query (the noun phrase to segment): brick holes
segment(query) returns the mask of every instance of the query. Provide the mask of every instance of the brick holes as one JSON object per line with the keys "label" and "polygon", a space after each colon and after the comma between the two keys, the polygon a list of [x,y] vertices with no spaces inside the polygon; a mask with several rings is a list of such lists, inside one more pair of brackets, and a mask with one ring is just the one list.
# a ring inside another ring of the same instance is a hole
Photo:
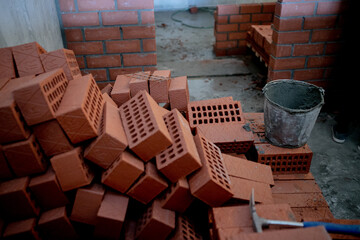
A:
{"label": "brick holes", "polygon": [[135,236],[137,236],[143,229],[148,222],[152,217],[152,213],[153,207],[151,206],[153,205],[149,206],[145,212],[138,221],[137,225],[136,232]]}
{"label": "brick holes", "polygon": [[259,156],[259,162],[263,164],[269,165],[274,173],[279,173],[286,172],[297,173],[308,172],[311,162],[312,157],[311,154],[290,154],[286,155],[275,155]]}
{"label": "brick holes", "polygon": [[89,117],[89,119],[92,125],[96,127],[98,125],[101,113],[103,98],[100,91],[95,91],[96,85],[95,81],[92,79],[86,99],[84,107],[84,109],[86,113]]}
{"label": "brick holes", "polygon": [[245,152],[252,146],[252,142],[234,142],[230,143],[216,143],[216,144],[221,150],[221,152],[228,153],[240,153]]}
{"label": "brick holes", "polygon": [[55,112],[56,112],[59,107],[62,97],[68,84],[68,82],[63,72],[61,72],[48,81],[45,82],[42,86],[43,91],[47,100],[48,100],[50,106],[54,113]]}
{"label": "brick holes", "polygon": [[194,226],[184,217],[179,217],[179,226],[182,236],[183,239],[186,240],[198,240],[202,239],[195,231]]}

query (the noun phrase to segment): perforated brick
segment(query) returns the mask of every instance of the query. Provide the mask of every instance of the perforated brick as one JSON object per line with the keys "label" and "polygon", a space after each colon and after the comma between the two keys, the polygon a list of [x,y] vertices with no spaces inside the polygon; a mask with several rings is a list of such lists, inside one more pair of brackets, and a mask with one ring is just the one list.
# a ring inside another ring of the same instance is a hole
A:
{"label": "perforated brick", "polygon": [[28,218],[36,217],[39,213],[39,209],[33,199],[32,195],[28,189],[28,185],[30,180],[29,177],[21,177],[23,178],[18,178],[0,183],[0,211],[2,218],[12,220],[20,220]]}
{"label": "perforated brick", "polygon": [[101,92],[91,74],[70,81],[57,112],[56,117],[66,134],[70,139],[72,143],[78,143],[92,138],[98,136],[98,133],[104,102]]}
{"label": "perforated brick", "polygon": [[137,223],[135,238],[138,239],[166,239],[167,237],[175,227],[175,212],[162,208],[160,202],[156,199],[146,210],[144,213],[139,219]]}
{"label": "perforated brick", "polygon": [[28,75],[39,74],[44,72],[44,68],[43,67],[40,59],[40,55],[46,53],[46,50],[40,46],[37,42],[30,42],[32,43],[28,43],[12,47],[12,50],[16,65],[18,73],[20,77],[26,76]]}
{"label": "perforated brick", "polygon": [[149,93],[149,83],[148,83],[151,73],[150,75],[150,71],[145,71],[147,72],[139,72],[127,75],[131,78],[129,83],[130,91],[132,97],[136,95],[138,92],[143,90]]}
{"label": "perforated brick", "polygon": [[15,78],[16,76],[14,65],[14,63],[11,48],[0,48],[0,79],[5,78]]}
{"label": "perforated brick", "polygon": [[47,156],[51,156],[66,152],[71,150],[74,148],[70,141],[62,129],[60,125],[56,119],[55,119],[32,126],[32,130],[42,149]]}
{"label": "perforated brick", "polygon": [[105,193],[105,190],[102,185],[96,183],[86,187],[77,189],[76,195],[70,218],[73,221],[79,222],[92,225],[95,225],[97,220],[97,214]]}
{"label": "perforated brick", "polygon": [[14,175],[10,167],[10,166],[7,161],[3,152],[2,146],[0,144],[0,179],[9,179],[14,177]]}
{"label": "perforated brick", "polygon": [[257,157],[256,155],[257,162],[268,165],[270,166],[274,174],[281,174],[308,173],[310,169],[313,153],[307,144],[303,147],[290,149],[278,147],[270,144],[256,144],[255,146]]}
{"label": "perforated brick", "polygon": [[23,86],[18,89],[14,91],[14,96],[15,100],[21,111],[28,125],[33,125],[50,120],[55,118],[55,114],[59,107],[59,106],[68,84],[68,81],[62,69],[57,69],[40,75],[27,82]]}
{"label": "perforated brick", "polygon": [[139,93],[121,106],[120,109],[121,118],[123,123],[125,132],[129,143],[129,148],[143,160],[146,162],[164,150],[172,144],[171,138],[161,114],[159,112],[159,106],[146,91],[140,91]]}
{"label": "perforated brick", "polygon": [[34,177],[30,179],[29,187],[35,198],[39,206],[44,210],[56,208],[64,206],[70,202],[62,190],[60,186],[56,177],[55,173],[50,166],[47,171],[43,174]]}
{"label": "perforated brick", "polygon": [[104,196],[97,214],[97,219],[94,234],[94,236],[100,239],[119,239],[127,210],[128,206],[129,198],[121,194],[115,192],[107,191]]}
{"label": "perforated brick", "polygon": [[41,240],[36,228],[36,222],[37,222],[36,218],[30,218],[28,219],[9,223],[6,227],[3,234],[4,239],[26,239],[37,240]]}
{"label": "perforated brick", "polygon": [[89,160],[93,162],[106,170],[125,149],[127,147],[128,143],[124,130],[118,109],[109,103],[105,103],[100,125],[99,132],[99,136],[87,146],[84,152],[84,157]]}
{"label": "perforated brick", "polygon": [[72,50],[66,49],[62,48],[64,49],[59,49],[54,51],[45,53],[40,55],[40,58],[43,66],[46,72],[59,68],[63,69],[66,76],[69,81],[81,76],[81,73],[74,53]]}
{"label": "perforated brick", "polygon": [[184,76],[180,77],[172,78],[170,82],[169,89],[169,100],[171,108],[172,109],[176,108],[180,111],[187,111],[187,106],[190,100],[189,90],[188,85],[187,76]]}
{"label": "perforated brick", "polygon": [[220,149],[214,144],[210,142],[198,131],[194,138],[200,158],[202,162],[203,166],[201,169],[189,177],[189,184],[192,195],[193,195],[202,201],[211,206],[218,206],[230,199],[233,195],[232,191],[230,178],[227,172],[221,153]]}
{"label": "perforated brick", "polygon": [[56,240],[67,239],[78,239],[78,236],[72,224],[69,219],[67,214],[66,207],[61,207],[53,209],[46,211],[44,211],[41,215],[38,222],[38,229],[41,235],[45,239],[52,239]]}
{"label": "perforated brick", "polygon": [[3,146],[3,150],[6,157],[11,168],[16,176],[20,177],[44,172],[47,168],[48,162],[43,153],[37,141],[33,134],[27,140],[14,143]]}
{"label": "perforated brick", "polygon": [[194,198],[191,194],[190,189],[188,182],[186,178],[181,178],[175,183],[171,185],[164,194],[161,199],[162,206],[163,208],[182,213],[186,211],[186,210],[190,205],[193,202]]}
{"label": "perforated brick", "polygon": [[162,192],[168,187],[168,184],[164,178],[160,176],[154,164],[149,161],[145,166],[145,174],[139,178],[127,192],[126,194],[138,201],[144,204],[147,204]]}
{"label": "perforated brick", "polygon": [[157,169],[165,175],[171,182],[175,182],[179,179],[188,175],[198,169],[202,166],[201,161],[198,154],[188,122],[184,118],[176,108],[163,117],[168,130],[172,139],[173,144],[164,151],[156,156],[156,161]]}
{"label": "perforated brick", "polygon": [[177,218],[175,231],[174,232],[169,239],[174,240],[185,240],[189,239],[194,240],[201,240],[203,239],[201,235],[197,233],[197,232],[194,225],[187,217],[180,215]]}
{"label": "perforated brick", "polygon": [[90,172],[89,167],[85,163],[83,159],[81,148],[78,147],[68,152],[53,156],[50,160],[53,168],[55,172],[56,176],[63,191],[67,191],[81,187],[90,184],[94,176],[92,172]]}
{"label": "perforated brick", "polygon": [[138,158],[126,150],[112,163],[112,164],[102,175],[101,182],[106,185],[114,189],[123,193],[127,191],[140,175],[144,173],[145,170],[143,161]]}
{"label": "perforated brick", "polygon": [[29,137],[30,131],[21,113],[19,108],[16,103],[13,95],[13,91],[22,86],[23,83],[30,80],[35,76],[28,76],[28,77],[13,79],[6,84],[2,89],[0,93],[0,143],[6,143],[18,141],[23,140]]}
{"label": "perforated brick", "polygon": [[130,83],[131,77],[128,75],[118,75],[116,79],[113,87],[111,92],[111,96],[112,98],[118,106],[120,106],[124,103],[128,101],[131,97],[130,92]]}
{"label": "perforated brick", "polygon": [[156,102],[161,103],[168,103],[169,101],[169,88],[171,76],[171,71],[169,70],[155,70],[151,75],[149,79],[149,82],[150,94],[154,99]]}

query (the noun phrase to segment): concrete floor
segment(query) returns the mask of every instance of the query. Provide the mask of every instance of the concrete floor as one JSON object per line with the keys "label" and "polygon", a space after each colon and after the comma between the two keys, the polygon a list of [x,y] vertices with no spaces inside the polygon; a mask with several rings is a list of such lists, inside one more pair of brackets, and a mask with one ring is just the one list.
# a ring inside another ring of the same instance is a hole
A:
{"label": "concrete floor", "polygon": [[[216,58],[212,52],[214,42],[213,15],[211,11],[201,11],[197,14],[192,15],[187,12],[155,12],[158,69],[171,69],[173,76],[187,75],[189,80],[190,101],[228,96],[231,96],[242,103],[243,112],[263,112],[263,105],[264,99],[261,88],[265,83],[267,69],[250,54],[234,58]],[[360,151],[356,148],[360,141],[360,126],[353,126],[353,133],[344,144],[336,144],[331,138],[331,126],[335,123],[333,114],[323,111],[318,118],[308,143],[314,154],[312,162],[311,170],[325,197],[335,218],[344,219],[360,219]],[[184,26],[184,24],[189,25],[193,27]]]}

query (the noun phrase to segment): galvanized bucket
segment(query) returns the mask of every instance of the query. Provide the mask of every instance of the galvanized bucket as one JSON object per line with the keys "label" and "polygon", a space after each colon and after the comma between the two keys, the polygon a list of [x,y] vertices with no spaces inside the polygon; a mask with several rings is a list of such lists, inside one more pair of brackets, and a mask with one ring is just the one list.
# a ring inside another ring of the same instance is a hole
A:
{"label": "galvanized bucket", "polygon": [[295,148],[303,146],[307,143],[317,118],[324,103],[324,89],[321,88],[312,84],[300,81],[283,79],[284,80],[277,80],[267,83],[263,89],[264,97],[265,95],[264,108],[265,136],[274,145],[282,147]]}

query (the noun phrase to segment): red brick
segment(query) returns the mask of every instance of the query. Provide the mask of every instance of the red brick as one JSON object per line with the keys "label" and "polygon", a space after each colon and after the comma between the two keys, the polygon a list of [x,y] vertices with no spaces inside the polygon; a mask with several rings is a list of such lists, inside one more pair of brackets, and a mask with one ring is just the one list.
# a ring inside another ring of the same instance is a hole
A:
{"label": "red brick", "polygon": [[218,24],[215,26],[215,30],[218,32],[231,32],[238,31],[238,24]]}
{"label": "red brick", "polygon": [[240,7],[240,13],[257,13],[261,12],[261,8],[262,8],[261,4],[254,3],[252,4],[241,4]]}
{"label": "red brick", "polygon": [[141,67],[130,67],[128,68],[111,68],[107,70],[109,70],[110,80],[111,80],[115,81],[118,75],[130,74],[143,71]]}
{"label": "red brick", "polygon": [[135,52],[139,52],[141,51],[140,44],[140,40],[124,40],[120,41],[107,41],[105,42],[106,46],[106,52],[109,53],[124,53]]}
{"label": "red brick", "polygon": [[143,39],[142,41],[143,47],[143,51],[146,52],[155,52],[156,50],[156,40],[154,39]]}
{"label": "red brick", "polygon": [[274,16],[274,22],[273,20],[274,25],[274,29],[278,31],[292,31],[301,30],[302,28],[303,18],[297,18],[281,19],[277,16]]}
{"label": "red brick", "polygon": [[228,40],[228,34],[226,33],[215,33],[215,35],[216,43],[220,41],[224,41]]}
{"label": "red brick", "polygon": [[195,198],[191,195],[190,188],[188,182],[186,178],[181,178],[175,183],[171,185],[165,193],[163,197],[161,199],[161,203],[163,208],[182,213],[186,211],[186,209],[190,206],[194,199]]}
{"label": "red brick", "polygon": [[103,12],[101,13],[102,21],[103,25],[114,25],[133,24],[138,24],[138,13],[135,11],[122,11],[118,12]]}
{"label": "red brick", "polygon": [[169,101],[168,95],[169,83],[170,85],[171,71],[169,70],[155,70],[151,75],[148,81],[149,81],[149,91],[152,98],[158,103],[168,103]]}
{"label": "red brick", "polygon": [[[161,115],[158,114],[158,105],[146,91],[140,91],[131,99],[120,107],[120,113],[124,126],[125,132],[129,142],[129,148],[143,160],[146,162],[164,150],[172,144],[172,140]],[[156,146],[152,142],[157,142]]]}
{"label": "red brick", "polygon": [[272,58],[271,56],[269,63],[269,65],[272,69],[277,70],[296,69],[304,68],[305,66],[305,57],[287,58]]}
{"label": "red brick", "polygon": [[249,22],[250,20],[250,16],[252,15],[248,14],[243,14],[239,15],[231,15],[230,18],[230,23],[234,23]]}
{"label": "red brick", "polygon": [[72,12],[76,11],[75,4],[74,5],[74,0],[59,0],[60,10],[63,12]]}
{"label": "red brick", "polygon": [[252,14],[252,22],[271,22],[273,19],[273,14],[269,13],[265,14],[264,13],[260,13],[258,14]]}
{"label": "red brick", "polygon": [[164,178],[160,176],[154,164],[149,161],[145,166],[145,174],[140,177],[131,187],[126,193],[128,195],[138,201],[144,204],[147,204],[155,198],[168,187],[168,184]]}
{"label": "red brick", "polygon": [[[107,92],[102,92],[102,95],[104,99],[105,103],[105,104],[109,104],[117,108],[118,107],[117,105]],[[111,84],[106,85],[108,86],[110,85],[111,87]]]}
{"label": "red brick", "polygon": [[309,42],[310,32],[311,31],[292,32],[280,32],[274,31],[273,34],[273,40],[275,44],[288,44],[301,43],[305,43]]}
{"label": "red brick", "polygon": [[78,143],[92,138],[98,136],[99,125],[100,125],[102,111],[104,102],[100,90],[96,84],[95,81],[91,75],[87,75],[80,78],[70,81],[57,112],[56,117],[62,127],[72,143]]}
{"label": "red brick", "polygon": [[38,223],[38,228],[41,236],[47,239],[75,239],[79,238],[74,228],[67,215],[66,207],[60,207],[54,209],[43,212],[40,217]]}
{"label": "red brick", "polygon": [[21,177],[37,173],[40,173],[45,171],[47,167],[48,162],[46,160],[44,155],[42,154],[41,149],[34,136],[35,135],[31,135],[28,140],[12,143],[13,144],[4,145],[3,148],[4,153],[8,162],[16,176]]}
{"label": "red brick", "polygon": [[217,5],[217,11],[218,15],[224,15],[239,14],[239,6],[237,5]]}
{"label": "red brick", "polygon": [[96,225],[97,219],[97,214],[105,193],[105,190],[102,185],[96,183],[86,187],[77,189],[76,195],[71,214],[69,218],[73,221],[79,222],[91,225]]}
{"label": "red brick", "polygon": [[154,9],[154,1],[152,0],[140,0],[136,1],[128,0],[117,0],[118,8],[120,10],[137,9]]}
{"label": "red brick", "polygon": [[0,79],[5,78],[15,78],[16,75],[14,66],[13,57],[12,53],[11,48],[0,48]]}
{"label": "red brick", "polygon": [[113,88],[113,85],[110,83],[106,84],[103,88],[99,88],[101,89],[101,93],[104,95],[105,93],[109,95],[110,97],[110,94]]}
{"label": "red brick", "polygon": [[130,85],[129,85],[131,78],[125,75],[118,75],[114,84],[113,88],[111,92],[111,96],[117,105],[118,106],[120,106],[131,98],[130,93]]}
{"label": "red brick", "polygon": [[29,187],[41,209],[45,210],[50,209],[56,208],[64,206],[69,203],[68,199],[61,189],[57,179],[55,173],[51,167],[45,172],[45,173],[34,177],[30,179]]}
{"label": "red brick", "polygon": [[84,30],[85,32],[85,38],[87,41],[100,40],[104,40],[119,39],[121,38],[120,34],[120,30],[119,27],[108,27],[106,28],[88,28]]}
{"label": "red brick", "polygon": [[338,14],[343,12],[347,4],[341,1],[330,1],[332,2],[327,1],[325,2],[319,2],[316,14],[326,15],[329,14]]}
{"label": "red brick", "polygon": [[131,97],[135,96],[139,91],[143,90],[149,93],[149,85],[148,81],[150,77],[150,71],[146,71],[148,72],[139,72],[132,74],[130,74],[127,76],[131,78],[129,84]]}
{"label": "red brick", "polygon": [[216,16],[215,20],[215,24],[228,24],[229,22],[229,16]]}
{"label": "red brick", "polygon": [[123,127],[121,122],[120,115],[117,108],[108,103],[106,103],[103,111],[101,123],[100,125],[99,136],[87,146],[84,153],[84,157],[89,160],[93,162],[102,168],[107,169],[125,149],[127,147],[128,143]]}
{"label": "red brick", "polygon": [[268,78],[271,82],[271,80],[284,79],[290,79],[291,77],[291,71],[274,71],[271,69],[269,69],[268,74]]}
{"label": "red brick", "polygon": [[161,208],[161,203],[156,199],[145,211],[145,212],[139,219],[137,225],[137,229],[135,235],[135,239],[158,239],[165,240],[170,233],[174,230],[175,226],[175,216],[176,218],[175,212],[165,209]]}
{"label": "red brick", "polygon": [[272,50],[272,55],[275,57],[286,57],[291,56],[292,52],[292,45],[274,45],[274,44],[271,46]]}
{"label": "red brick", "polygon": [[79,66],[79,68],[85,68],[85,64],[84,57],[80,56],[75,58],[77,59],[76,60]]}
{"label": "red brick", "polygon": [[316,29],[331,28],[335,27],[336,22],[337,20],[337,16],[325,16],[321,17],[305,17],[304,24],[304,29]]}
{"label": "red brick", "polygon": [[121,60],[120,55],[103,55],[101,56],[88,56],[86,57],[87,65],[89,68],[93,68],[112,67],[116,67],[121,66]]}
{"label": "red brick", "polygon": [[38,233],[36,229],[36,218],[30,218],[28,219],[9,223],[6,227],[2,236],[6,239],[29,239],[40,240],[40,238]]}
{"label": "red brick", "polygon": [[194,142],[190,128],[187,121],[183,117],[178,110],[174,109],[163,117],[172,138],[174,144],[156,156],[156,161],[157,169],[165,175],[171,182],[175,182],[181,178],[186,176],[198,169],[201,168],[202,164]]}
{"label": "red brick", "polygon": [[262,12],[265,13],[274,13],[275,10],[275,6],[276,4],[272,2],[263,2],[262,5]]}
{"label": "red brick", "polygon": [[99,24],[99,17],[98,12],[87,12],[85,13],[73,13],[63,14],[61,15],[62,19],[63,26],[66,27],[73,27],[92,26],[98,26]]}
{"label": "red brick", "polygon": [[14,175],[3,153],[2,147],[0,144],[0,178],[1,180],[6,179],[10,179],[14,177]]}
{"label": "red brick", "polygon": [[294,45],[293,56],[300,56],[315,55],[319,55],[323,54],[324,50],[324,44],[296,44]]}
{"label": "red brick", "polygon": [[202,162],[202,168],[195,173],[189,177],[189,183],[191,194],[207,204],[212,207],[221,205],[228,200],[233,196],[231,185],[230,178],[227,172],[220,150],[217,146],[210,142],[198,131],[194,138],[200,158]]}
{"label": "red brick", "polygon": [[128,151],[124,151],[103,174],[101,181],[103,184],[108,186],[120,192],[125,193],[141,174],[143,174],[145,170],[144,167],[144,163],[140,159],[129,152]]}
{"label": "red brick", "polygon": [[41,54],[46,53],[46,50],[41,47],[37,42],[30,42],[32,43],[27,43],[25,44],[12,47],[12,50],[16,65],[17,70],[20,77],[37,74],[43,73],[44,69],[41,63],[40,56]]}
{"label": "red brick", "polygon": [[115,10],[115,4],[114,0],[77,0],[79,12],[80,11],[92,11],[109,10]]}
{"label": "red brick", "polygon": [[27,191],[27,188],[30,180],[29,177],[23,177],[21,178],[17,178],[12,180],[6,181],[0,183],[0,209],[3,217],[7,219],[14,220],[24,219],[28,218],[35,217],[39,214],[39,208],[37,207],[32,199],[31,193]]}
{"label": "red brick", "polygon": [[312,36],[311,38],[311,42],[318,42],[333,41],[339,41],[342,35],[342,29],[330,29],[328,30],[313,30]]}
{"label": "red brick", "polygon": [[94,233],[94,237],[101,239],[119,239],[124,221],[125,221],[125,216],[127,211],[129,199],[128,197],[115,192],[107,191],[104,196],[97,214],[97,219],[95,228]]}
{"label": "red brick", "polygon": [[272,193],[275,194],[282,194],[286,193],[287,194],[308,193],[321,193],[321,190],[317,184],[315,180],[283,180],[279,181],[276,181],[275,185],[272,189]]}
{"label": "red brick", "polygon": [[151,53],[147,54],[123,54],[123,56],[124,66],[128,67],[129,66],[135,66],[152,65],[156,65],[157,63],[157,57],[156,53]]}
{"label": "red brick", "polygon": [[186,239],[188,238],[194,240],[199,240],[203,239],[201,235],[197,232],[197,230],[194,225],[187,217],[180,215],[178,215],[177,218],[176,223],[176,227],[174,232],[173,233],[173,237],[170,239]]}
{"label": "red brick", "polygon": [[275,14],[282,17],[286,17],[301,16],[313,15],[314,13],[315,6],[315,2],[304,2],[302,3],[295,3],[283,4],[277,3],[278,5],[279,6],[275,8]]}
{"label": "red brick", "polygon": [[95,81],[106,81],[108,80],[107,75],[107,70],[105,69],[85,69],[81,71],[83,75],[87,75],[90,74],[94,77]]}
{"label": "red brick", "polygon": [[255,198],[257,202],[264,204],[270,204],[274,203],[271,190],[270,185],[265,183],[254,181],[242,178],[234,177],[230,176],[231,184],[232,184],[233,194],[234,194],[232,198],[236,201],[249,201],[250,199],[251,193],[253,188],[255,191]]}
{"label": "red brick", "polygon": [[66,77],[69,81],[81,76],[81,73],[75,56],[73,51],[72,50],[64,49],[59,49],[54,51],[45,53],[40,55],[40,58],[44,68],[46,72],[48,72],[54,70],[58,68],[63,68]]}
{"label": "red brick", "polygon": [[50,159],[52,166],[55,172],[56,176],[63,191],[67,191],[81,187],[90,184],[94,176],[90,171],[88,166],[85,163],[81,153],[81,148],[79,147],[68,152],[60,154],[55,156]]}
{"label": "red brick", "polygon": [[82,30],[80,29],[66,29],[64,30],[65,34],[65,37],[67,42],[76,42],[85,40],[83,38]]}
{"label": "red brick", "polygon": [[154,24],[155,22],[155,20],[154,11],[142,11],[141,14],[141,24]]}
{"label": "red brick", "polygon": [[125,39],[129,39],[148,38],[155,38],[155,26],[125,26],[127,27],[122,27],[123,33],[123,38]]}
{"label": "red brick", "polygon": [[251,27],[251,25],[254,25],[251,23],[243,23],[239,24],[239,31],[249,31]]}
{"label": "red brick", "polygon": [[335,65],[336,57],[332,56],[318,56],[320,57],[313,56],[315,57],[310,57],[308,58],[307,67],[311,68],[322,67],[327,67]]}
{"label": "red brick", "polygon": [[67,48],[73,50],[75,54],[75,55],[94,54],[102,54],[103,52],[103,47],[102,42],[69,42],[71,43],[67,43]]}
{"label": "red brick", "polygon": [[183,76],[184,77],[179,77],[171,79],[170,85],[169,88],[169,98],[171,109],[177,108],[180,111],[186,111],[187,109],[187,105],[189,102],[189,93],[187,77]]}

